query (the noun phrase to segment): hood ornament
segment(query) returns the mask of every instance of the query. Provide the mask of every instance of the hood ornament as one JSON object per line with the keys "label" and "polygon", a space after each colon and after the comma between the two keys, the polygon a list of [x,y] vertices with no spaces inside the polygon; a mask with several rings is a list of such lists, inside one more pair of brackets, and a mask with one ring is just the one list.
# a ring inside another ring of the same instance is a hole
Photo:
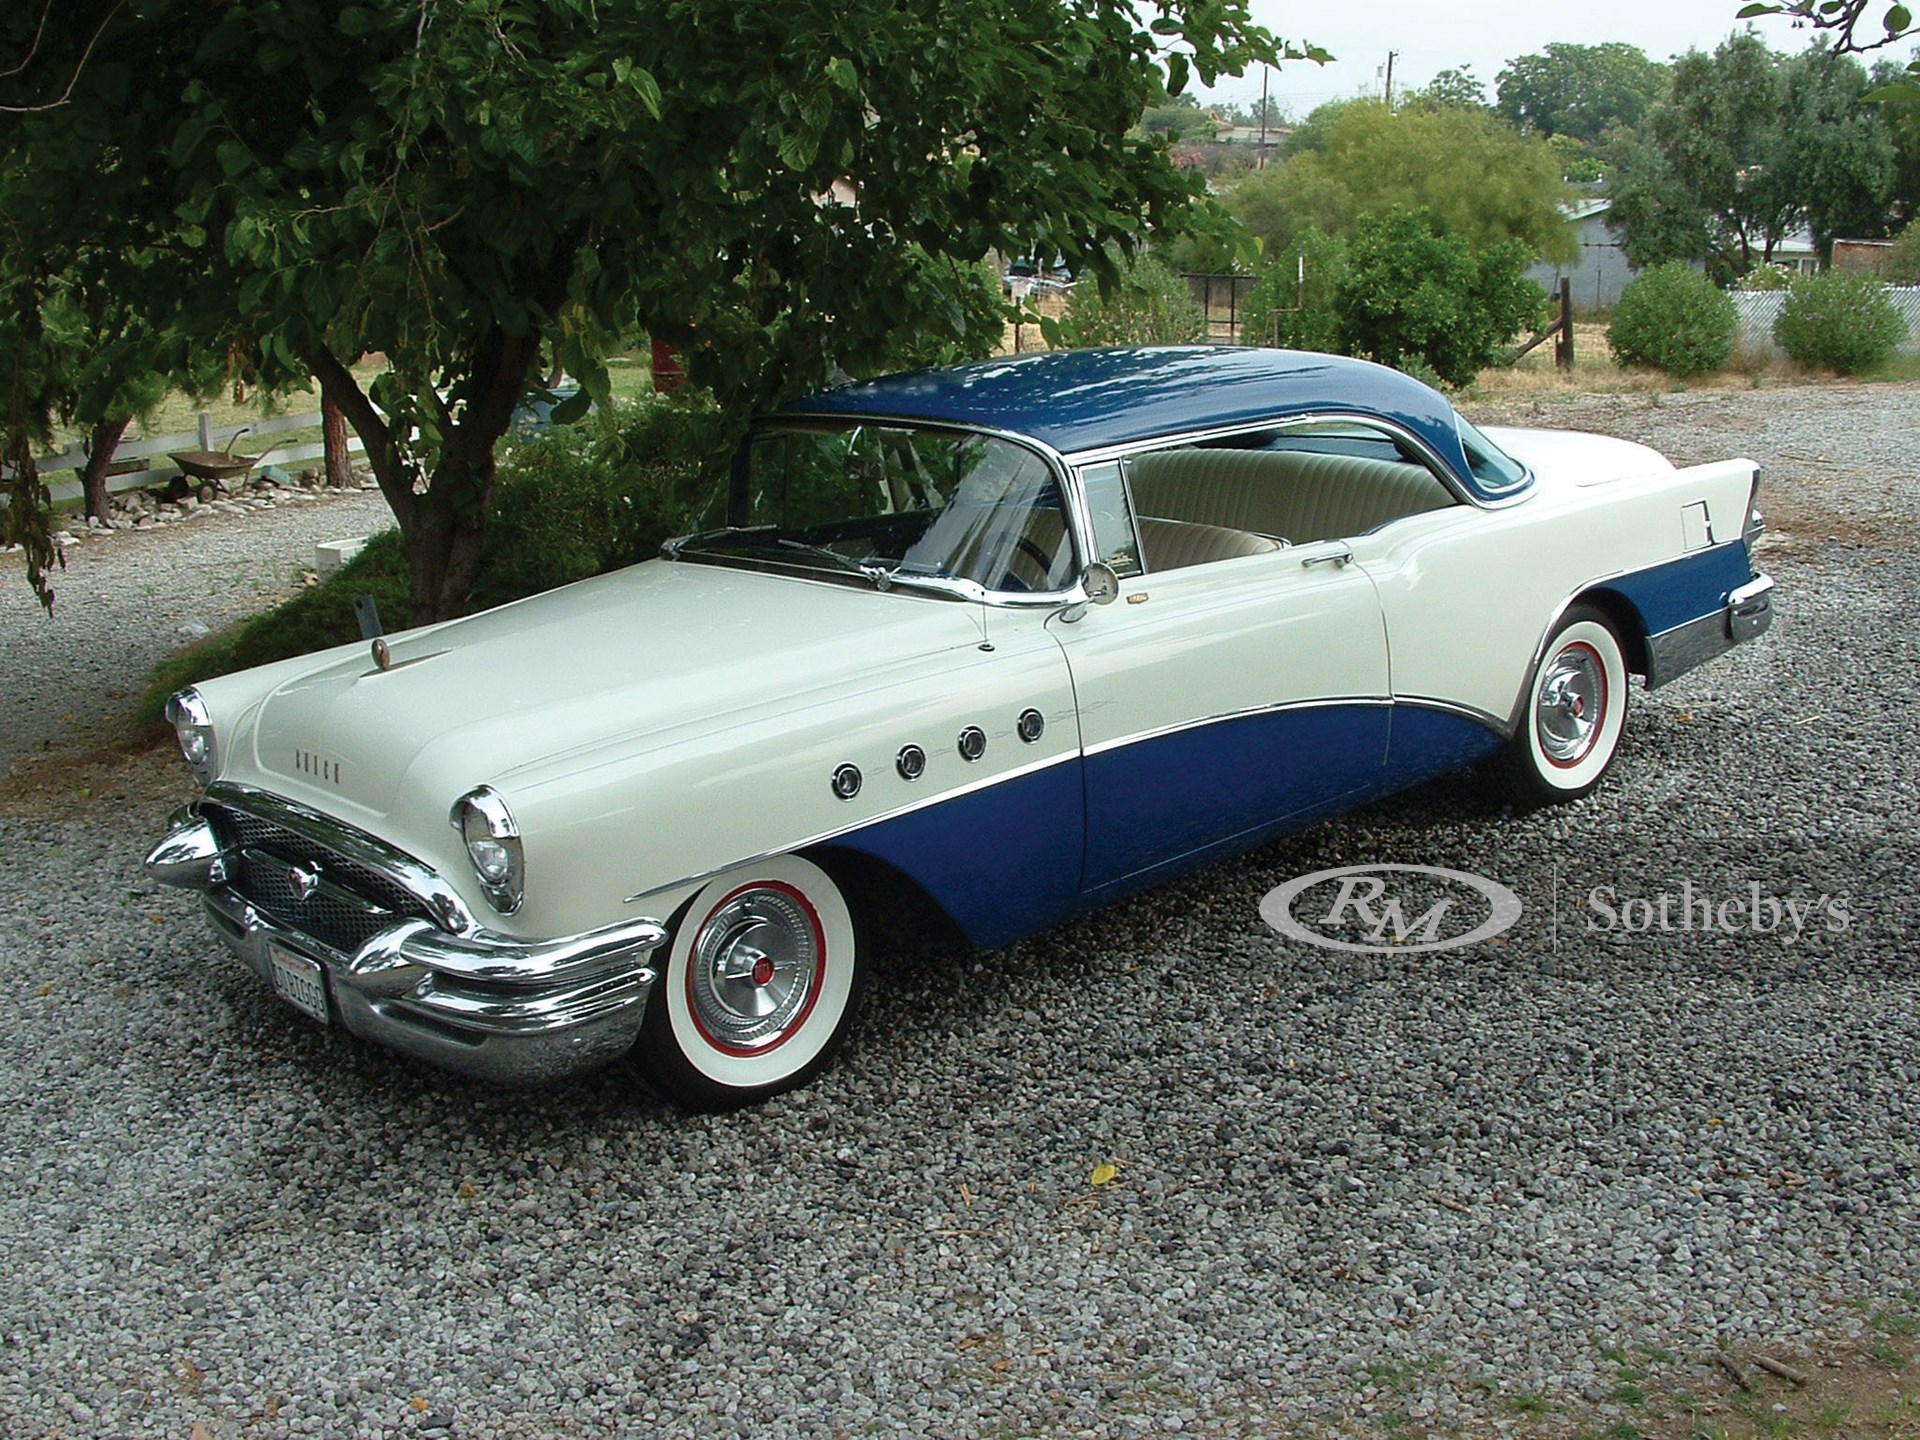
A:
{"label": "hood ornament", "polygon": [[383,672],[388,671],[392,665],[392,657],[390,645],[385,638],[374,638],[371,647],[373,659],[378,669]]}

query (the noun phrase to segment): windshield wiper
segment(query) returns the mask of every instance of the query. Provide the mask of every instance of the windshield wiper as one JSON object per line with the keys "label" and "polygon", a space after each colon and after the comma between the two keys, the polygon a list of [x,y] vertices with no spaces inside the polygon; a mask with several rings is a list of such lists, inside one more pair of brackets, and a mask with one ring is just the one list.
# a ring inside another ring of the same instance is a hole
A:
{"label": "windshield wiper", "polygon": [[843,571],[860,574],[876,580],[883,575],[890,576],[890,572],[883,566],[871,565],[827,548],[783,536],[768,537],[770,543],[780,548],[802,554],[810,558],[824,561]]}
{"label": "windshield wiper", "polygon": [[827,548],[773,533],[773,526],[764,527],[734,528],[705,532],[669,542],[665,548],[671,559],[687,552],[710,553],[727,550],[759,550],[776,549],[794,552],[811,560],[825,562],[838,572],[862,576],[884,591],[893,581],[892,567],[876,562],[858,560]]}

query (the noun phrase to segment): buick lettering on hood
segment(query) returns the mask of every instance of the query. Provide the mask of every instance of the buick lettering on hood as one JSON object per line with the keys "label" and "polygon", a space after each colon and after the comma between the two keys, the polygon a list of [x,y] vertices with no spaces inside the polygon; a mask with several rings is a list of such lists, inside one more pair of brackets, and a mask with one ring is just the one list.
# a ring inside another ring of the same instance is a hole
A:
{"label": "buick lettering on hood", "polygon": [[1599,782],[1618,749],[1634,674],[1655,687],[1768,628],[1773,585],[1755,566],[1756,470],[1744,459],[1678,469],[1649,449],[1601,436],[1475,428],[1429,387],[1354,359],[1254,348],[1153,348],[1032,354],[857,383],[785,407],[752,430],[706,531],[671,541],[658,559],[474,616],[208,681],[173,697],[169,714],[202,791],[147,860],[159,880],[200,891],[217,937],[298,1012],[432,1063],[501,1082],[545,1081],[630,1053],[657,1089],[688,1106],[736,1105],[804,1084],[827,1062],[855,1014],[872,917],[906,897],[944,913],[971,943],[990,948],[1424,778],[1473,763],[1530,802],[1577,800]]}

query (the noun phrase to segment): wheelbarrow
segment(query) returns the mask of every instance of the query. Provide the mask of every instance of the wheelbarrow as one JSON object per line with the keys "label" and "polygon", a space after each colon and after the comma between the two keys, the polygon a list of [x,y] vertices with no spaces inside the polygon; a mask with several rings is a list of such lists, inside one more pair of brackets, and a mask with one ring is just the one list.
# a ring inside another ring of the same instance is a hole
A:
{"label": "wheelbarrow", "polygon": [[260,455],[232,454],[234,442],[252,426],[235,432],[224,451],[169,452],[169,457],[186,476],[212,484],[224,490],[226,481],[245,477],[260,460]]}

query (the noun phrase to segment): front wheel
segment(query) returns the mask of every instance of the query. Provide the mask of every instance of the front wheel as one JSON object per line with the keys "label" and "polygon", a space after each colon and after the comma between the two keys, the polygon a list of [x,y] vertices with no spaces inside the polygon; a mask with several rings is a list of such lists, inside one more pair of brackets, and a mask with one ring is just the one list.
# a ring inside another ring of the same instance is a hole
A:
{"label": "front wheel", "polygon": [[1578,799],[1593,790],[1616,755],[1628,705],[1628,670],[1620,638],[1605,614],[1589,606],[1575,606],[1564,614],[1548,643],[1530,684],[1521,726],[1503,756],[1505,776],[1514,798],[1530,804],[1555,803]]}
{"label": "front wheel", "polygon": [[634,1058],[647,1078],[666,1098],[695,1109],[722,1109],[746,1104],[798,1087],[818,1073],[841,1042],[851,1022],[860,976],[859,944],[853,914],[833,879],[819,865],[788,855],[731,872],[707,883],[680,914],[648,1007]]}

